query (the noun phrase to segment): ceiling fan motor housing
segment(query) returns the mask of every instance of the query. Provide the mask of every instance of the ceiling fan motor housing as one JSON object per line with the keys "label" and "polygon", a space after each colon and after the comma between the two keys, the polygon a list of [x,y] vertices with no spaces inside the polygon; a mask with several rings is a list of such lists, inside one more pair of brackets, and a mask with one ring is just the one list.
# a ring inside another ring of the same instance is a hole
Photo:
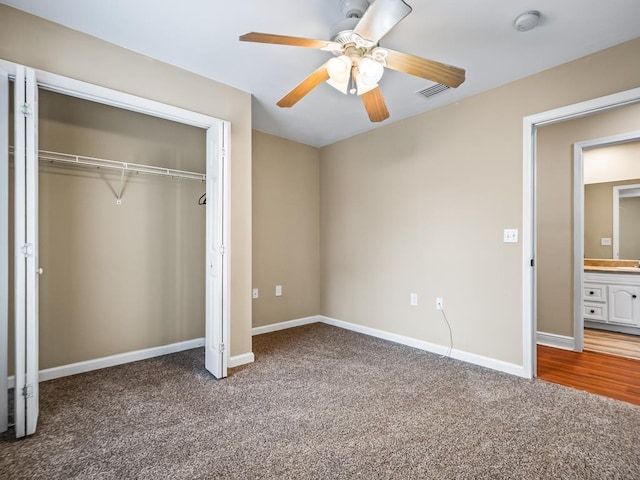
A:
{"label": "ceiling fan motor housing", "polygon": [[359,21],[359,17],[350,17],[342,20],[333,25],[331,31],[331,41],[339,43],[343,45],[352,42],[352,33]]}

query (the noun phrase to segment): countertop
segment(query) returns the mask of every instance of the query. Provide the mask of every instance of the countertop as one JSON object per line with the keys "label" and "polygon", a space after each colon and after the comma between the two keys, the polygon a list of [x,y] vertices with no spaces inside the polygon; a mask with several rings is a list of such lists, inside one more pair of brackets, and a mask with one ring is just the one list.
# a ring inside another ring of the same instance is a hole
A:
{"label": "countertop", "polygon": [[640,274],[640,268],[636,267],[620,267],[598,266],[584,266],[584,272],[594,272],[619,273]]}

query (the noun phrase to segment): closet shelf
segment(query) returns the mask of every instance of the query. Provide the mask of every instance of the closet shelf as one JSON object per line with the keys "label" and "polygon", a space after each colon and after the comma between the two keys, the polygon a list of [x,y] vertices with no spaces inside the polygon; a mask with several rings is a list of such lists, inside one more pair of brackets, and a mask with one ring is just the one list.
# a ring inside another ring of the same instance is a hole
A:
{"label": "closet shelf", "polygon": [[[206,174],[197,172],[165,168],[154,166],[90,157],[63,153],[42,150],[38,150],[38,156],[39,160],[62,164],[83,166],[121,170],[123,173],[128,172],[166,176],[174,178],[203,181],[206,181]],[[13,147],[11,147],[11,153],[13,153]]]}

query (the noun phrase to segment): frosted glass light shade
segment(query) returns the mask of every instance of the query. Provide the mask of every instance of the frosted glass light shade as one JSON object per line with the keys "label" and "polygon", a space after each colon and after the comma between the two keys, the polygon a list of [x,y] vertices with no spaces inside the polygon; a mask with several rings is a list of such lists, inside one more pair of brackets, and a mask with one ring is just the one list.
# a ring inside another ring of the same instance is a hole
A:
{"label": "frosted glass light shade", "polygon": [[345,55],[333,58],[328,61],[327,66],[327,70],[329,77],[333,80],[338,83],[343,83],[348,81],[350,76],[352,66],[352,62],[350,58]]}
{"label": "frosted glass light shade", "polygon": [[358,67],[360,80],[362,84],[368,86],[377,84],[383,76],[384,70],[383,64],[369,57],[364,57],[359,60]]}

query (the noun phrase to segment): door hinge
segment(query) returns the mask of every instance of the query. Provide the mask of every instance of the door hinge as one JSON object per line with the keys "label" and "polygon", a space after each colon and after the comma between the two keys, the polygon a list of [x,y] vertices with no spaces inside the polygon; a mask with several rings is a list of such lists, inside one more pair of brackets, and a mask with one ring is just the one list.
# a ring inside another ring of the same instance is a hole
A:
{"label": "door hinge", "polygon": [[31,116],[32,112],[32,109],[30,104],[28,103],[24,103],[21,107],[21,112],[25,118]]}
{"label": "door hinge", "polygon": [[533,267],[535,266],[534,259],[531,259],[530,262],[530,266]]}
{"label": "door hinge", "polygon": [[225,346],[222,342],[219,346],[219,350],[222,354],[225,350]]}
{"label": "door hinge", "polygon": [[26,258],[33,256],[33,244],[29,243],[24,243],[21,248],[21,250],[23,254]]}
{"label": "door hinge", "polygon": [[23,386],[22,391],[22,395],[25,399],[33,397],[33,388],[31,384],[27,384]]}
{"label": "door hinge", "polygon": [[225,247],[224,245],[220,245],[219,247],[219,251],[220,255],[224,255],[225,253]]}

